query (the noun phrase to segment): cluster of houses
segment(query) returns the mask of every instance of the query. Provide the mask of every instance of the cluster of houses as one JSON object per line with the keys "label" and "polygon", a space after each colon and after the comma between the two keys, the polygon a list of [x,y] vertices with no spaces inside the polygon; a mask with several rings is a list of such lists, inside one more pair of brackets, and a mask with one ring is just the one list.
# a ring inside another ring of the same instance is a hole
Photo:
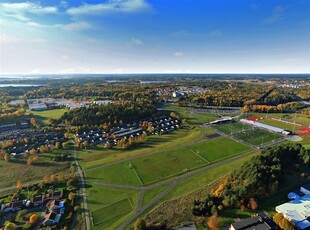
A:
{"label": "cluster of houses", "polygon": [[29,128],[30,126],[29,121],[25,120],[20,120],[22,121],[8,123],[4,123],[0,124],[0,138],[2,135],[5,136],[10,133],[16,132],[20,130]]}
{"label": "cluster of houses", "polygon": [[51,226],[56,224],[59,223],[61,217],[64,213],[65,211],[65,207],[64,202],[65,201],[61,200],[63,196],[63,192],[62,190],[60,191],[55,191],[50,194],[39,195],[30,200],[15,200],[7,204],[2,204],[1,206],[1,210],[5,213],[17,212],[23,209],[28,209],[37,207],[41,207],[44,212],[45,207],[46,207],[41,224],[45,226]]}
{"label": "cluster of houses", "polygon": [[100,104],[98,105],[112,103],[114,102],[110,100],[100,100],[91,102],[87,101],[77,101],[69,99],[57,98],[37,98],[35,99],[27,99],[27,104],[30,110],[36,111],[40,111],[57,108],[62,107],[66,107],[70,109],[74,109],[83,107],[87,107],[91,105],[92,104]]}
{"label": "cluster of houses", "polygon": [[157,87],[153,89],[155,95],[160,96],[168,97],[177,98],[181,96],[188,95],[192,95],[204,93],[207,90],[203,88],[198,86],[178,86],[174,87],[170,86],[166,86],[164,87]]}
{"label": "cluster of houses", "polygon": [[[14,146],[7,146],[6,151],[13,157],[18,157],[22,156],[26,153],[27,153],[32,149],[39,150],[40,145],[46,145],[48,146],[57,142],[61,143],[65,141],[64,135],[64,131],[51,132],[37,131],[26,131],[24,132],[18,132],[12,133],[9,135],[0,137],[0,142],[4,142],[14,140],[15,142]],[[27,139],[27,143],[23,140]]]}
{"label": "cluster of houses", "polygon": [[117,145],[118,140],[125,138],[135,138],[139,136],[145,132],[148,127],[141,127],[144,122],[152,123],[152,131],[150,134],[154,135],[165,134],[169,133],[177,129],[181,126],[181,122],[177,119],[171,117],[165,116],[157,116],[159,117],[151,118],[146,120],[134,122],[126,124],[121,127],[117,127],[113,129],[109,132],[107,132],[101,129],[99,130],[92,130],[89,132],[85,132],[80,134],[76,134],[80,143],[85,142],[83,141],[88,141],[90,145],[95,146],[95,145],[108,143],[113,145]]}

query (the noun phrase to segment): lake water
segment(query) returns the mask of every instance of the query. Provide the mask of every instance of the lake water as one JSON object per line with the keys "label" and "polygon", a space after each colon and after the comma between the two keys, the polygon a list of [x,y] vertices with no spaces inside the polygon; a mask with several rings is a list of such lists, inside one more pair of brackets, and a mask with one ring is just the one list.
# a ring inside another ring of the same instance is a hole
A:
{"label": "lake water", "polygon": [[0,84],[0,88],[9,87],[37,87],[42,85],[27,84]]}

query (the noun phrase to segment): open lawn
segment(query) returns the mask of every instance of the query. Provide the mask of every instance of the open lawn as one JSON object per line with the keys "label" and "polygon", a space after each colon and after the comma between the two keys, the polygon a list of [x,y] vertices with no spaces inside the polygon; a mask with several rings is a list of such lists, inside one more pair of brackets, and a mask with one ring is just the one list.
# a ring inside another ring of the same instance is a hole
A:
{"label": "open lawn", "polygon": [[193,117],[198,120],[198,122],[202,124],[205,123],[211,122],[216,120],[220,118],[219,117],[217,114],[199,113],[193,113]]}
{"label": "open lawn", "polygon": [[130,212],[133,208],[133,207],[129,199],[128,198],[124,198],[126,199],[123,199],[114,203],[110,204],[96,210],[92,211],[92,214],[94,225],[98,225],[106,222],[114,218],[126,213]]}
{"label": "open lawn", "polygon": [[153,199],[159,194],[163,191],[169,187],[169,185],[165,185],[158,187],[154,189],[149,190],[145,190],[145,191],[142,203],[142,207],[144,206]]}
{"label": "open lawn", "polygon": [[85,172],[85,177],[86,175],[87,180],[108,183],[118,184],[129,185],[133,185],[137,186],[141,185],[140,181],[135,172],[133,167],[132,167],[130,162],[125,162],[121,163],[93,170]]}
{"label": "open lawn", "polygon": [[310,145],[310,135],[301,135],[302,139],[299,143],[303,144],[304,145]]}
{"label": "open lawn", "polygon": [[242,132],[240,131],[251,129],[251,126],[246,124],[244,124],[240,122],[230,122],[228,123],[227,123],[215,125],[213,127],[218,130],[226,134],[236,133],[237,132]]}
{"label": "open lawn", "polygon": [[[10,162],[0,161],[0,172],[1,178],[0,183],[0,195],[5,195],[6,193],[1,192],[12,187],[16,188],[17,181],[20,179],[23,185],[31,183],[31,182],[35,183],[39,181],[43,180],[44,176],[58,173],[60,172],[65,173],[69,173],[70,162],[54,162],[43,157],[42,157],[39,163],[31,165],[32,166],[27,165],[27,160],[21,159],[12,159]],[[40,154],[38,156],[40,159]]]}
{"label": "open lawn", "polygon": [[246,131],[235,134],[234,137],[235,137],[253,145],[258,146],[267,144],[273,141],[277,141],[278,140],[284,138],[284,137],[278,134],[269,132],[265,130],[256,128],[255,129],[251,129]]}
{"label": "open lawn", "polygon": [[64,113],[68,111],[68,109],[64,109],[66,108],[62,109],[57,109],[41,111],[37,111],[27,110],[27,114],[30,116],[32,115],[29,114],[32,114],[34,116],[38,123],[43,123],[41,124],[48,125],[50,122],[49,118],[50,119],[59,119]]}
{"label": "open lawn", "polygon": [[83,170],[113,162],[122,160],[134,157],[149,154],[156,152],[160,152],[164,150],[168,150],[173,149],[192,142],[195,141],[201,137],[201,129],[196,126],[187,126],[168,134],[157,136],[156,135],[147,137],[147,140],[143,143],[134,148],[127,150],[123,150],[115,148],[111,149],[105,149],[99,146],[93,149],[89,150],[78,150],[79,161]]}
{"label": "open lawn", "polygon": [[298,130],[302,127],[300,126],[288,123],[282,122],[277,120],[269,119],[261,119],[263,120],[259,120],[259,122],[265,124],[280,128],[293,132]]}
{"label": "open lawn", "polygon": [[108,209],[104,209],[104,207],[108,207],[108,206],[113,204],[113,210],[109,211],[112,213],[108,213],[110,217],[114,216],[115,214],[119,214],[119,215],[107,221],[107,218],[103,215],[100,220],[97,216],[97,223],[104,221],[106,221],[102,224],[94,225],[92,229],[98,230],[105,229],[115,229],[124,221],[131,215],[134,213],[134,209],[123,212],[124,210],[121,209],[121,207],[128,207],[128,202],[121,202],[122,206],[117,207],[115,206],[116,202],[128,199],[135,209],[138,199],[140,192],[135,190],[122,189],[106,187],[97,185],[91,185],[87,184],[87,199],[91,213],[97,210],[101,210],[102,208],[106,211]]}

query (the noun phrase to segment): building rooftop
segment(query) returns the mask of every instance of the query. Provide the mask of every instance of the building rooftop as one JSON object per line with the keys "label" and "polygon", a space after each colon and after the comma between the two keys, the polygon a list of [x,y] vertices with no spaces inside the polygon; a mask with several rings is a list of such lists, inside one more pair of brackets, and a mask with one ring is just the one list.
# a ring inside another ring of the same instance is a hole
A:
{"label": "building rooftop", "polygon": [[241,220],[232,224],[230,229],[241,230],[268,230],[277,229],[277,225],[271,220],[269,216],[264,213],[260,213],[256,215],[256,216]]}
{"label": "building rooftop", "polygon": [[297,197],[296,199],[278,206],[276,207],[276,211],[280,213],[284,213],[282,214],[300,228],[303,229],[309,227],[310,227],[310,223],[307,219],[310,215],[310,195],[306,195],[301,197]]}

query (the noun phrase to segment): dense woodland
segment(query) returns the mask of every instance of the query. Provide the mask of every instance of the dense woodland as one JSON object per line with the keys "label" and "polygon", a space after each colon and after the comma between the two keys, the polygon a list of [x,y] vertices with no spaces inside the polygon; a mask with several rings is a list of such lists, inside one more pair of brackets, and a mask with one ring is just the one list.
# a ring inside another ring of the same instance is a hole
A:
{"label": "dense woodland", "polygon": [[[277,192],[281,184],[288,173],[298,173],[303,168],[308,166],[310,162],[310,152],[304,149],[301,144],[290,143],[279,145],[265,149],[261,153],[242,165],[239,169],[230,174],[230,175],[212,194],[208,194],[205,201],[194,201],[193,206],[193,215],[205,215],[209,216],[225,207],[231,207],[244,209],[247,208],[255,210],[259,207],[258,199],[269,196]],[[300,170],[296,170],[297,167]]]}
{"label": "dense woodland", "polygon": [[156,115],[157,111],[155,105],[149,101],[145,101],[133,102],[127,101],[129,102],[116,103],[104,105],[96,106],[98,105],[71,110],[67,112],[61,117],[60,122],[61,122],[75,126],[98,126],[103,125],[107,126],[116,125],[121,125],[124,123],[131,122],[148,117]]}

